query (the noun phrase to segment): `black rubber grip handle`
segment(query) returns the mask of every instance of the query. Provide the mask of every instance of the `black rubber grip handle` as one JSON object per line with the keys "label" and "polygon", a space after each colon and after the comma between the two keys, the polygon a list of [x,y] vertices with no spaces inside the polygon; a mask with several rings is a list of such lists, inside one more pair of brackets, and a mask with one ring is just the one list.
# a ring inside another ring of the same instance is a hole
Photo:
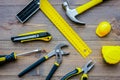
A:
{"label": "black rubber grip handle", "polygon": [[54,64],[50,72],[46,78],[45,80],[50,80],[55,72],[57,70],[58,66]]}
{"label": "black rubber grip handle", "polygon": [[33,69],[39,65],[43,62],[46,61],[46,58],[44,57],[40,59],[28,67],[20,73],[19,72],[18,77],[21,77]]}
{"label": "black rubber grip handle", "polygon": [[74,70],[68,73],[64,76],[60,79],[62,80],[67,80],[71,77],[77,75],[78,71],[77,69]]}
{"label": "black rubber grip handle", "polygon": [[[15,60],[16,60],[16,55],[13,51],[11,54],[7,55],[0,55],[0,64],[7,62],[11,62]],[[1,59],[4,58],[4,60]]]}
{"label": "black rubber grip handle", "polygon": [[18,21],[19,19],[20,21],[20,22],[24,23],[26,21],[35,13],[39,10],[39,3],[38,5],[39,1],[40,0],[34,0],[30,2],[22,11],[17,14]]}
{"label": "black rubber grip handle", "polygon": [[88,80],[88,78],[87,77],[83,77],[83,80]]}
{"label": "black rubber grip handle", "polygon": [[107,0],[102,0],[105,1],[109,1]]}
{"label": "black rubber grip handle", "polygon": [[4,57],[8,55],[0,55],[0,57]]}

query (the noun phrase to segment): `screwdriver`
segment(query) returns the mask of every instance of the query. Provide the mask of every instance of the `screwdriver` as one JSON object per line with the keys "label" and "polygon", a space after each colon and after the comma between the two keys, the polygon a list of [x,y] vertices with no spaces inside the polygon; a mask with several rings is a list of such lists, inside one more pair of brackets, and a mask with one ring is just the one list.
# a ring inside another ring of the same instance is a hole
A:
{"label": "screwdriver", "polygon": [[15,61],[17,58],[17,56],[21,56],[33,53],[38,52],[43,50],[40,49],[36,49],[31,51],[18,54],[17,54],[14,52],[10,53],[12,54],[6,55],[0,55],[0,64],[4,63],[9,62]]}

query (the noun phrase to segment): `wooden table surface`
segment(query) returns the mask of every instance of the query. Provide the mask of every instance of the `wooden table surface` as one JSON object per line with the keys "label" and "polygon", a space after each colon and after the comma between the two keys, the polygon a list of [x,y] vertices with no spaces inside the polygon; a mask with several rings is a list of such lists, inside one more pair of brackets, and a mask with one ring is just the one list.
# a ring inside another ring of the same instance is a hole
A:
{"label": "wooden table surface", "polygon": [[[47,53],[40,53],[32,54],[28,56],[18,57],[18,60],[14,62],[9,63],[0,67],[0,80],[44,80],[52,67],[55,60],[55,56],[47,61],[36,68],[32,71],[25,75],[24,77],[20,78],[17,77],[18,73],[20,72],[28,66],[30,65],[41,57],[45,55],[49,52],[52,51],[55,46],[59,43],[65,43],[69,45],[69,47],[64,49],[66,51],[70,52],[70,56],[65,56],[64,55],[63,60],[61,65],[54,75],[53,74],[52,80],[58,80],[67,73],[76,68],[77,67],[82,67],[85,63],[91,59],[92,59],[96,62],[95,66],[89,73],[89,80],[120,80],[120,64],[112,66],[113,65],[108,65],[104,62],[101,54],[101,50],[102,46],[107,45],[120,45],[120,36],[115,34],[114,30],[107,36],[103,38],[99,38],[95,33],[96,28],[98,23],[105,20],[111,21],[114,17],[120,16],[120,0],[109,0],[87,11],[83,14],[79,15],[77,18],[82,21],[86,22],[86,26],[82,26],[74,23],[69,20],[65,14],[65,12],[62,7],[61,4],[62,4],[62,0],[49,0],[50,2],[55,8],[66,20],[77,33],[89,46],[92,50],[92,54],[85,59],[79,54],[65,38],[56,28],[50,21],[43,13],[43,12],[39,11],[28,21],[24,24],[21,24],[21,23],[17,21],[16,17],[15,17],[18,12],[23,9],[25,5],[29,3],[32,0],[0,0],[0,54],[9,54],[14,51],[14,52],[19,53],[29,51],[38,48],[46,49]],[[53,37],[51,41],[50,42],[36,41],[25,43],[14,43],[9,39],[13,36],[23,33],[32,31],[36,31],[34,30],[46,30],[51,33]],[[90,0],[68,0],[71,8],[74,8],[89,1]],[[79,75],[72,78],[70,79],[73,80],[79,80],[79,79],[81,75]]]}

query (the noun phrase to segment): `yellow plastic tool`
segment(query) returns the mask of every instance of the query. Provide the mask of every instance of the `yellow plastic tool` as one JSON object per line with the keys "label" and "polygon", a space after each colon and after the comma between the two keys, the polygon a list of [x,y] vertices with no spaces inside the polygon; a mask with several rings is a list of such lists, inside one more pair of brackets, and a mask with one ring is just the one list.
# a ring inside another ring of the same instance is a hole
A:
{"label": "yellow plastic tool", "polygon": [[105,21],[101,22],[98,26],[96,30],[96,34],[100,37],[103,37],[110,33],[111,29],[111,24],[109,22]]}
{"label": "yellow plastic tool", "polygon": [[49,41],[50,41],[52,37],[51,34],[44,30],[37,30],[39,31],[35,31],[22,34],[19,35],[11,38],[12,41],[15,42],[24,42],[36,40]]}
{"label": "yellow plastic tool", "polygon": [[102,54],[105,61],[110,64],[116,64],[120,62],[120,46],[103,46],[102,49]]}
{"label": "yellow plastic tool", "polygon": [[52,6],[48,1],[49,0],[40,0],[40,8],[45,14],[52,22],[59,30],[68,40],[75,48],[83,57],[87,57],[92,51],[91,50],[86,44],[77,34],[69,25],[60,15]]}
{"label": "yellow plastic tool", "polygon": [[80,14],[92,7],[93,7],[98,4],[104,1],[105,0],[92,0],[87,3],[76,8],[76,10],[78,13],[79,14]]}

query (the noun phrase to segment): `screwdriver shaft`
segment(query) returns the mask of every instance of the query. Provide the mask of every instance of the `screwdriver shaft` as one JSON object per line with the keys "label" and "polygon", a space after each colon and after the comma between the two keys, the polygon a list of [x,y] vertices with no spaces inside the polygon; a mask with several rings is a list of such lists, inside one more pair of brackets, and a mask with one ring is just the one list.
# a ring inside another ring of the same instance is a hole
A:
{"label": "screwdriver shaft", "polygon": [[40,49],[35,49],[37,50],[33,50],[31,51],[18,54],[15,56],[21,56],[29,54],[36,52],[38,52],[42,50]]}

